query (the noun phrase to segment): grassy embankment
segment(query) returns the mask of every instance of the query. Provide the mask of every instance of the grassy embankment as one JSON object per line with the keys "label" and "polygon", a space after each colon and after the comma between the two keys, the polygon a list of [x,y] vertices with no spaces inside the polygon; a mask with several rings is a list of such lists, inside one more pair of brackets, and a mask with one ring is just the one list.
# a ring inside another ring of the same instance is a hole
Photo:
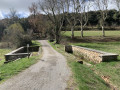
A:
{"label": "grassy embankment", "polygon": [[[15,75],[16,74],[17,74],[23,70],[27,68],[33,64],[34,64],[38,61],[41,56],[42,55],[33,56],[28,59],[28,58],[19,59],[19,60],[13,62],[7,63],[9,64],[4,64],[4,60],[5,62],[4,58],[4,54],[5,54],[11,51],[12,50],[6,49],[0,49],[0,59],[1,57],[0,64],[0,83],[1,83],[11,77]],[[33,45],[35,46],[36,45],[40,45],[40,43],[36,41],[33,41]]]}
{"label": "grassy embankment", "polygon": [[89,67],[85,65],[82,65],[76,62],[76,60],[77,60],[79,59],[74,56],[74,55],[66,53],[64,50],[64,46],[62,44],[58,44],[54,45],[54,43],[50,43],[54,49],[55,49],[61,53],[65,56],[68,62],[68,64],[70,67],[73,73],[72,80],[74,81],[69,81],[68,86],[69,87],[68,90],[71,88],[74,88],[74,90],[77,90],[75,89],[76,87],[80,90],[110,90],[109,86],[103,81],[105,80],[102,80],[100,76],[96,75],[93,71],[92,68]]}
{"label": "grassy embankment", "polygon": [[[119,56],[117,61],[107,62],[103,62],[99,64],[97,64],[91,67],[93,69],[98,72],[100,76],[107,76],[112,84],[118,88],[120,89],[120,76],[119,78],[120,74],[120,56]],[[120,42],[103,42],[99,43],[74,43],[74,45],[80,46],[84,47],[91,48],[98,50],[105,51],[106,52],[115,53],[120,55]]]}
{"label": "grassy embankment", "polygon": [[[89,42],[86,41],[89,39],[86,40],[87,37],[82,38],[84,39],[81,41],[81,39],[77,40],[77,42],[68,38],[69,40],[69,42],[68,43],[73,45],[86,47],[88,48],[92,48],[98,50],[104,51],[106,52],[115,53],[120,55],[120,44],[119,40],[120,42],[119,38],[118,39],[114,39],[114,37],[118,37],[120,37],[120,31],[106,31],[106,36],[107,36],[112,37],[108,40],[107,41],[106,37],[105,38],[101,37],[98,39],[97,35],[98,36],[100,36],[103,34],[99,32],[101,31],[85,31],[84,34],[84,36],[94,36],[96,37],[90,38],[92,37],[88,37],[93,40],[89,40]],[[108,80],[111,84],[119,89],[120,89],[120,76],[119,78],[120,74],[120,56],[119,56],[117,61],[107,62],[103,62],[99,64],[96,64],[90,67],[89,69],[93,70],[93,71],[98,73],[98,76],[103,76],[107,77]],[[64,35],[68,37],[69,37],[70,37],[71,33],[72,32],[66,32]],[[80,32],[76,31],[75,34],[75,36],[80,36]],[[74,41],[74,43],[72,42],[71,44],[70,41]],[[99,40],[100,38],[102,40]],[[93,41],[96,40],[95,42]]]}

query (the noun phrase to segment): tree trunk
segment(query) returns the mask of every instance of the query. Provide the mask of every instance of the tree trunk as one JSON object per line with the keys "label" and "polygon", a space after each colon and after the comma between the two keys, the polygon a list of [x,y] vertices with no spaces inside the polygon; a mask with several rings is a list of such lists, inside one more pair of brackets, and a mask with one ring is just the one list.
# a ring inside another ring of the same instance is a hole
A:
{"label": "tree trunk", "polygon": [[83,26],[81,24],[81,36],[83,39]]}
{"label": "tree trunk", "polygon": [[104,25],[103,27],[102,25],[102,29],[103,37],[105,37]]}
{"label": "tree trunk", "polygon": [[74,36],[74,30],[72,26],[71,30],[72,34],[71,37],[73,40]]}
{"label": "tree trunk", "polygon": [[56,26],[56,33],[55,38],[56,40],[56,44],[59,44],[60,42],[60,35],[59,28],[60,27]]}
{"label": "tree trunk", "polygon": [[60,35],[56,34],[56,44],[59,44],[60,42]]}

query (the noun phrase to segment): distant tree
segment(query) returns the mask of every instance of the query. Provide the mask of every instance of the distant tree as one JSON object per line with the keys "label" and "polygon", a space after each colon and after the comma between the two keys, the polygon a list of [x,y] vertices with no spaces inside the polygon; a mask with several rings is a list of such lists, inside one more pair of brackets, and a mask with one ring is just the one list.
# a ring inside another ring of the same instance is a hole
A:
{"label": "distant tree", "polygon": [[0,22],[0,41],[2,38],[5,27],[4,22],[3,24],[1,19]]}
{"label": "distant tree", "polygon": [[88,13],[86,12],[88,12],[90,7],[90,3],[89,2],[91,1],[87,0],[76,0],[76,7],[77,5],[76,10],[78,14],[79,12],[79,16],[78,21],[80,22],[81,30],[81,37],[83,37],[83,28],[87,25],[88,19]]}
{"label": "distant tree", "polygon": [[34,17],[35,18],[38,13],[38,7],[36,3],[34,1],[31,6],[30,5],[29,10]]}
{"label": "distant tree", "polygon": [[104,28],[105,22],[107,18],[108,14],[108,0],[96,0],[94,1],[98,10],[100,10],[100,13],[101,17],[99,18],[101,18],[99,22],[100,22],[101,28],[102,26],[103,38],[105,36],[105,32]]}
{"label": "distant tree", "polygon": [[31,27],[33,30],[33,32],[37,32],[37,21],[38,17],[37,19],[38,11],[38,7],[36,3],[34,1],[34,4],[33,2],[29,8],[29,12],[30,10],[31,16],[29,18],[29,22],[31,26]]}
{"label": "distant tree", "polygon": [[64,14],[68,16],[66,16],[67,20],[67,21],[69,25],[69,26],[71,29],[72,35],[71,33],[71,38],[74,38],[74,29],[77,23],[77,17],[76,19],[77,16],[76,5],[77,7],[76,2],[75,0],[66,0],[65,4],[66,8],[66,14]]}
{"label": "distant tree", "polygon": [[[87,13],[89,14],[88,17],[88,25],[94,26],[98,24],[99,22],[100,13],[97,11],[91,11]],[[94,18],[94,19],[93,20],[93,18]]]}
{"label": "distant tree", "polygon": [[19,21],[20,25],[21,24],[25,31],[28,31],[26,30],[31,29],[30,22],[29,24],[29,19],[27,18],[21,18]]}
{"label": "distant tree", "polygon": [[8,15],[9,18],[11,19],[9,23],[11,24],[16,23],[20,20],[19,19],[17,12],[14,8],[10,8],[10,13]]}
{"label": "distant tree", "polygon": [[44,15],[40,14],[40,12],[38,10],[38,4],[34,3],[33,2],[29,8],[29,10],[31,14],[29,18],[29,22],[31,26],[31,30],[32,28],[34,33],[38,33],[39,34],[39,38],[40,37],[44,36],[46,24],[45,21],[47,19],[44,19]]}
{"label": "distant tree", "polygon": [[108,10],[108,15],[107,16],[106,23],[108,26],[112,26],[113,24],[116,25],[117,25],[117,16],[115,15],[119,15],[118,14],[116,10]]}

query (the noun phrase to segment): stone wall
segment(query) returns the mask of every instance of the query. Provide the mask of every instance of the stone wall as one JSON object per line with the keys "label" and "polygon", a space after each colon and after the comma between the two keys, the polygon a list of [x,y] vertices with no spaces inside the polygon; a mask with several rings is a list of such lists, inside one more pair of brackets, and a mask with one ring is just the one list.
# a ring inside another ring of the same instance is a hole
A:
{"label": "stone wall", "polygon": [[[73,52],[74,56],[75,54],[76,56],[81,58],[87,60],[91,61],[95,63],[99,63],[103,61],[106,61],[117,60],[118,55],[117,54],[109,53],[101,51],[88,48],[77,46],[72,46],[72,50],[71,48],[67,51],[71,52],[69,51]],[[66,45],[65,48],[67,47]]]}
{"label": "stone wall", "polygon": [[72,46],[73,52],[73,54],[77,56],[81,56],[82,58],[93,62],[98,63],[102,61],[102,57],[99,57],[102,53],[91,50],[89,50],[85,48],[76,46]]}
{"label": "stone wall", "polygon": [[5,63],[7,63],[15,60],[20,58],[24,58],[28,56],[29,57],[32,52],[38,52],[39,50],[39,46],[33,46],[28,48],[29,52],[28,54],[27,51],[27,47],[21,47],[9,53],[4,55],[5,57]]}
{"label": "stone wall", "polygon": [[[39,47],[41,46],[31,46],[28,48],[29,52],[38,52],[39,51]],[[27,47],[24,47],[24,51],[27,52]]]}

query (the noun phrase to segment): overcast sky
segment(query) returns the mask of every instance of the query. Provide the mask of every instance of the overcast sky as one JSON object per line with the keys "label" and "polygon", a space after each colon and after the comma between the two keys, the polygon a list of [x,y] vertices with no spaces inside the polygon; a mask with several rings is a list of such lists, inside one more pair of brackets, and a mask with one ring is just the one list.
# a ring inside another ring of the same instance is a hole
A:
{"label": "overcast sky", "polygon": [[15,8],[13,9],[18,10],[16,11],[24,16],[22,17],[25,17],[29,15],[29,11],[28,8],[31,4],[32,2],[36,2],[39,0],[0,0],[0,19],[4,18],[5,15],[9,13],[10,9],[11,8]]}
{"label": "overcast sky", "polygon": [[[5,15],[9,13],[10,9],[11,8],[15,8],[13,9],[18,10],[16,11],[24,17],[27,17],[29,15],[29,11],[28,8],[31,4],[33,2],[38,2],[38,0],[0,0],[0,19],[2,19],[6,16]],[[115,5],[110,3],[109,5],[109,9],[112,9],[116,8]]]}

